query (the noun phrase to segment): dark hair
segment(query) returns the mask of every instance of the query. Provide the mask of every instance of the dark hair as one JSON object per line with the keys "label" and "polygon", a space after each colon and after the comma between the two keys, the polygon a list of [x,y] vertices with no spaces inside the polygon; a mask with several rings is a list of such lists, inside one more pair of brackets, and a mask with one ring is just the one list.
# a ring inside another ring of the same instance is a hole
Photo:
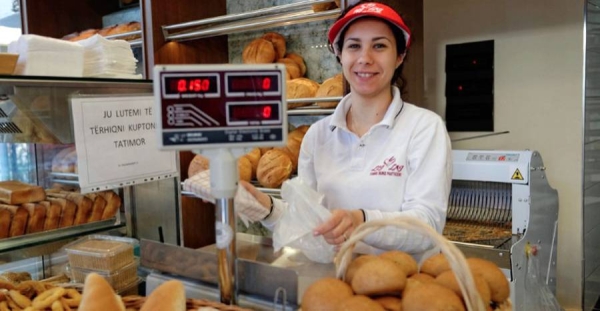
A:
{"label": "dark hair", "polygon": [[[403,32],[395,25],[390,22],[386,20],[379,19],[386,23],[391,30],[395,38],[396,42],[397,55],[405,54],[407,54],[406,39]],[[405,55],[404,60],[400,66],[395,70],[391,81],[393,85],[396,85],[402,91],[404,91],[406,85],[406,81],[402,75],[404,64],[406,59],[406,55]],[[365,16],[352,21],[342,30],[339,36],[340,39],[333,44],[337,44],[336,49],[341,53],[343,45],[343,39],[347,30],[352,23],[363,18],[374,18],[369,16]],[[350,10],[359,5],[365,3],[372,2],[374,1],[359,1],[359,2],[345,9],[342,13],[335,21],[339,20],[345,16]],[[340,61],[338,57],[338,62]]]}

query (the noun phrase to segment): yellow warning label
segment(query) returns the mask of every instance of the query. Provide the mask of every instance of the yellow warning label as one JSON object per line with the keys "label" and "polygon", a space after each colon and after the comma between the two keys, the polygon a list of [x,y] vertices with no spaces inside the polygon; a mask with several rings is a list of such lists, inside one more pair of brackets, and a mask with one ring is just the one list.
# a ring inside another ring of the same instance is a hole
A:
{"label": "yellow warning label", "polygon": [[519,170],[518,167],[513,174],[511,178],[513,180],[524,180],[523,176]]}

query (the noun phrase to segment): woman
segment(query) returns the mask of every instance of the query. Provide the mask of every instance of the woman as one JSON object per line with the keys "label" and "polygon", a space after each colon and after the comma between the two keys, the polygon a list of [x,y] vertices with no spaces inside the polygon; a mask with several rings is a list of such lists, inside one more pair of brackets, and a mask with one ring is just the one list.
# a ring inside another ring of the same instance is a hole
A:
{"label": "woman", "polygon": [[[344,242],[357,226],[367,221],[405,215],[414,217],[428,224],[441,233],[444,226],[451,181],[451,149],[444,123],[437,114],[402,101],[399,88],[391,84],[400,76],[410,39],[410,31],[396,11],[382,4],[361,2],[346,10],[330,29],[328,39],[343,69],[343,73],[350,86],[350,93],[344,97],[332,115],[313,124],[304,137],[299,157],[298,176],[311,187],[324,196],[323,205],[332,212],[332,218],[313,230],[315,235],[322,235],[329,244],[338,245]],[[356,251],[367,253],[380,253],[387,250],[398,249],[413,254],[418,259],[432,244],[422,237],[397,228],[386,227],[366,237]],[[247,196],[248,201],[258,200],[253,211],[255,220],[261,220],[267,228],[273,228],[286,208],[284,202],[273,199],[247,183],[241,183],[251,195]],[[236,208],[253,204],[244,204],[236,197]]]}

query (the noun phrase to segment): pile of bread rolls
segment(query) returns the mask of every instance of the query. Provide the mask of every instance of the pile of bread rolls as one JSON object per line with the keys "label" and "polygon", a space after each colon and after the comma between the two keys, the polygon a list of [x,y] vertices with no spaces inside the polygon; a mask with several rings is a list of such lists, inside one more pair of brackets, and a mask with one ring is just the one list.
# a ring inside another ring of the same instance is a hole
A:
{"label": "pile of bread rolls", "polygon": [[68,173],[78,173],[77,159],[77,155],[75,146],[70,146],[65,148],[60,151],[53,157],[51,170],[53,172]]}
{"label": "pile of bread rolls", "polygon": [[[399,251],[389,251],[379,255],[363,255],[356,258],[351,262],[346,271],[344,281],[333,278],[324,278],[312,284],[306,290],[302,298],[301,306],[303,311],[352,311],[356,310],[385,311],[397,310],[410,311],[422,311],[437,310],[460,311],[466,310],[459,286],[447,260],[442,254],[435,255],[425,260],[419,269],[417,262],[409,254]],[[510,289],[507,278],[493,262],[477,258],[468,258],[467,262],[473,276],[478,292],[487,305],[488,310],[503,310],[507,308]]]}
{"label": "pile of bread rolls", "polygon": [[[305,134],[308,131],[309,125],[302,125],[289,132],[286,145],[284,147],[270,148],[255,148],[238,159],[238,170],[240,179],[249,182],[255,179],[264,187],[271,188],[277,188],[281,186],[285,180],[289,179],[292,174],[296,172],[298,164],[298,160],[301,144]],[[201,155],[196,155],[192,160],[188,169],[188,176],[192,176],[202,171],[209,169],[209,159]]]}
{"label": "pile of bread rolls", "polygon": [[75,192],[68,192],[57,189],[51,189],[45,190],[41,187],[16,181],[2,181],[0,185],[0,239],[21,236],[27,234],[41,232],[113,218],[121,207],[121,199],[114,191],[107,191],[83,195]]}
{"label": "pile of bread rolls", "polygon": [[[108,26],[101,29],[88,29],[80,32],[76,32],[66,35],[61,39],[71,41],[78,41],[86,39],[96,34],[104,37],[114,35],[136,31],[141,30],[141,24],[135,20],[131,22],[118,24]],[[140,35],[130,35],[119,39],[126,40],[131,40],[135,39],[140,38]]]}
{"label": "pile of bread rolls", "polygon": [[[291,99],[321,97],[338,97],[343,95],[343,76],[339,74],[326,80],[321,84],[306,77],[306,65],[302,56],[296,53],[288,52],[286,46],[286,40],[284,36],[275,32],[269,32],[260,37],[250,42],[243,50],[242,59],[244,63],[249,64],[282,63],[286,68],[286,98]],[[316,102],[321,108],[331,108],[336,106],[338,102]],[[303,103],[287,103],[290,109],[303,106],[311,105],[310,101]],[[333,3],[325,3],[327,6],[336,4]]]}

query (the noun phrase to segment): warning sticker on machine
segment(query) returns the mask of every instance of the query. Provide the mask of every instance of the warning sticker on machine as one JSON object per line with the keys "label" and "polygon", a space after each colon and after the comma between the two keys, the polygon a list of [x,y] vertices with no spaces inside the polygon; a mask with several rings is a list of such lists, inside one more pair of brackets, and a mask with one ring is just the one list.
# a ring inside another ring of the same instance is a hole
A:
{"label": "warning sticker on machine", "polygon": [[524,180],[523,176],[519,170],[518,167],[512,175],[511,179],[514,180]]}

